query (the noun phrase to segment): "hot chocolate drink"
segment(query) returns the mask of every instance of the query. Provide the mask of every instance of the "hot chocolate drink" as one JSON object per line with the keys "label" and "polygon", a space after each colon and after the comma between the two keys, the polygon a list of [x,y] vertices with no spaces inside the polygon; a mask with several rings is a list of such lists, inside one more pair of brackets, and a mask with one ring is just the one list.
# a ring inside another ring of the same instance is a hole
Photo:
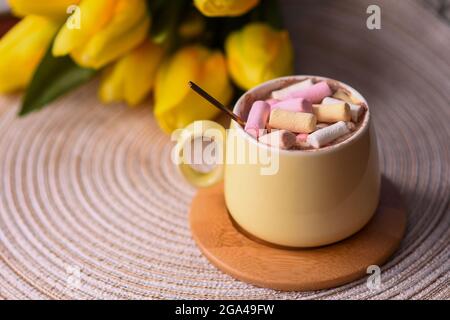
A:
{"label": "hot chocolate drink", "polygon": [[245,127],[246,132],[262,143],[283,149],[294,150],[315,150],[328,147],[345,141],[358,131],[364,121],[367,110],[367,106],[355,97],[337,81],[331,80],[324,81],[313,78],[305,78],[298,82],[291,83],[270,93],[264,100],[258,100],[253,102],[247,117]]}

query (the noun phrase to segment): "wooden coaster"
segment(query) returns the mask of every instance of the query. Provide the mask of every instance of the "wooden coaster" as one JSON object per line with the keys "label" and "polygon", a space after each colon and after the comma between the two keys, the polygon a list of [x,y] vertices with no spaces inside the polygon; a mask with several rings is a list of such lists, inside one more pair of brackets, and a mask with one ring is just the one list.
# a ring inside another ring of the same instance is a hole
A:
{"label": "wooden coaster", "polygon": [[237,279],[262,287],[288,291],[299,290],[303,291],[324,289],[343,285],[367,275],[366,271],[368,266],[373,265],[381,266],[394,252],[399,245],[405,231],[406,219],[406,211],[399,194],[391,182],[383,177],[380,203],[376,213],[369,223],[360,231],[347,239],[331,245],[316,248],[302,249],[283,248],[268,244],[254,238],[243,232],[235,225],[226,208],[223,193],[223,183],[209,188],[199,190],[191,205],[190,222],[193,237],[204,255],[219,269]]}

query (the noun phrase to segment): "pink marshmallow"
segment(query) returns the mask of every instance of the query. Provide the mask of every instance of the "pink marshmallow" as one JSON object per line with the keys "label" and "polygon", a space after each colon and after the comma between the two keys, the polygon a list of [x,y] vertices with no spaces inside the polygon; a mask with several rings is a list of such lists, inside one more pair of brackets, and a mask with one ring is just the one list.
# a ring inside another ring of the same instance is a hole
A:
{"label": "pink marshmallow", "polygon": [[245,127],[245,131],[257,139],[259,136],[260,130],[264,130],[270,114],[270,106],[267,102],[263,101],[255,101],[253,104],[249,113]]}
{"label": "pink marshmallow", "polygon": [[272,99],[267,99],[265,102],[269,104],[271,107],[281,101],[276,99],[270,98]]}
{"label": "pink marshmallow", "polygon": [[301,98],[294,98],[292,99],[284,100],[277,103],[273,105],[271,105],[271,110],[277,109],[281,109],[294,112],[301,112],[312,113],[312,103],[308,100]]}
{"label": "pink marshmallow", "polygon": [[296,141],[299,142],[306,142],[307,140],[308,134],[306,133],[301,133],[296,136]]}
{"label": "pink marshmallow", "polygon": [[317,83],[310,87],[293,92],[288,96],[291,98],[303,98],[309,100],[311,103],[315,104],[319,103],[326,97],[330,97],[333,93],[331,89],[326,81],[322,81],[318,83]]}

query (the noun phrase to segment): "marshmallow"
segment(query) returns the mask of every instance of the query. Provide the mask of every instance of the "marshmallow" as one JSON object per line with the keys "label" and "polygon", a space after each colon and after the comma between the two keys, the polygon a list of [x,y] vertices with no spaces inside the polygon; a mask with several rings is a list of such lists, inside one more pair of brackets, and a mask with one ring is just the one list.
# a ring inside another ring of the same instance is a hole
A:
{"label": "marshmallow", "polygon": [[357,104],[362,103],[352,95],[347,92],[346,90],[342,89],[338,89],[333,95],[334,98],[342,100],[348,103]]}
{"label": "marshmallow", "polygon": [[346,122],[347,128],[351,131],[352,131],[356,130],[356,126],[355,123],[351,122]]}
{"label": "marshmallow", "polygon": [[296,142],[296,136],[292,132],[285,130],[277,130],[263,136],[259,137],[259,142],[264,143],[264,144],[283,149],[290,149]]}
{"label": "marshmallow", "polygon": [[293,112],[280,109],[274,109],[270,114],[269,126],[272,128],[288,130],[297,133],[309,133],[315,130],[316,124],[316,118],[313,114],[309,113],[297,112]]}
{"label": "marshmallow", "polygon": [[290,99],[291,98],[303,98],[308,100],[313,103],[320,103],[324,98],[332,95],[333,93],[330,87],[326,81],[322,81],[318,83],[317,83],[310,87],[298,90],[289,94]]}
{"label": "marshmallow", "polygon": [[334,104],[342,103],[344,102],[345,104],[345,101],[341,100],[331,97],[327,97],[322,100],[321,104],[327,105]]}
{"label": "marshmallow", "polygon": [[255,101],[252,106],[250,111],[248,117],[245,127],[245,131],[251,135],[256,138],[259,136],[260,130],[264,130],[270,113],[270,105],[263,101]]}
{"label": "marshmallow", "polygon": [[341,103],[325,105],[321,104],[317,104],[313,105],[313,112],[316,116],[318,121],[323,122],[331,123],[339,121],[350,121],[351,117],[350,108],[347,103],[341,101]]}
{"label": "marshmallow", "polygon": [[315,148],[319,148],[350,132],[345,122],[340,121],[323,129],[321,129],[316,131],[308,135],[307,142]]}
{"label": "marshmallow", "polygon": [[271,105],[271,110],[277,109],[277,108],[289,111],[296,112],[305,112],[312,113],[312,105],[309,101],[302,98],[293,98],[295,99],[290,99],[281,101],[273,105]]}
{"label": "marshmallow", "polygon": [[305,133],[301,133],[297,135],[296,138],[297,142],[305,142],[307,140],[308,134]]}
{"label": "marshmallow", "polygon": [[311,79],[307,79],[307,80],[302,81],[289,86],[282,89],[278,90],[272,92],[271,97],[278,100],[283,100],[289,97],[289,94],[293,92],[308,88],[314,85]]}
{"label": "marshmallow", "polygon": [[[347,102],[350,108],[351,118],[352,116],[352,121],[356,123],[358,120],[364,109],[361,105],[356,104]],[[322,104],[326,105],[340,103],[344,102],[345,101],[329,97],[325,97],[327,98],[323,99]]]}
{"label": "marshmallow", "polygon": [[275,99],[268,99],[264,101],[269,104],[271,107],[277,103],[280,102],[279,100]]}
{"label": "marshmallow", "polygon": [[307,149],[311,148],[311,146],[308,142],[304,141],[300,141],[298,139],[295,145],[297,149]]}
{"label": "marshmallow", "polygon": [[326,127],[330,125],[327,123],[317,123],[316,128],[316,130],[318,130]]}
{"label": "marshmallow", "polygon": [[295,145],[297,148],[298,149],[306,149],[311,147],[309,143],[307,141],[308,134],[302,133],[301,133],[296,136],[296,141]]}

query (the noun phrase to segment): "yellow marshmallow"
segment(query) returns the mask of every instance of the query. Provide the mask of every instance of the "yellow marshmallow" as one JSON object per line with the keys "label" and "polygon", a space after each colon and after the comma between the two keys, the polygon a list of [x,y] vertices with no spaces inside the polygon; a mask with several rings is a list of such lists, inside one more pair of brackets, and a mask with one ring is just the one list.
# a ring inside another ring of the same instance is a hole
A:
{"label": "yellow marshmallow", "polygon": [[343,102],[341,103],[331,104],[327,105],[319,104],[313,104],[313,112],[319,122],[333,123],[340,121],[351,121],[351,114],[349,105]]}
{"label": "yellow marshmallow", "polygon": [[317,121],[315,116],[311,113],[295,112],[288,111],[280,109],[274,109],[270,115],[269,125],[271,128],[282,129],[288,130],[297,133],[309,133],[315,130]]}
{"label": "yellow marshmallow", "polygon": [[352,95],[348,93],[344,90],[343,89],[339,89],[334,93],[333,97],[337,99],[342,100],[348,103],[355,104],[357,104],[362,103]]}

